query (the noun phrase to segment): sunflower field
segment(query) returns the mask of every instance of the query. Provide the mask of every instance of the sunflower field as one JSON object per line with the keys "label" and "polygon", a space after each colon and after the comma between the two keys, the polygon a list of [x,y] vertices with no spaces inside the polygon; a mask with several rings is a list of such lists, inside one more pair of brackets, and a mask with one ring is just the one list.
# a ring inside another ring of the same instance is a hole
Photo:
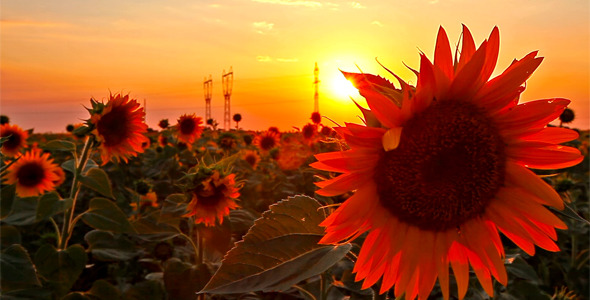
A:
{"label": "sunflower field", "polygon": [[67,134],[39,134],[11,123],[4,115],[0,129],[1,156],[0,227],[0,299],[316,299],[589,299],[589,132],[546,125],[560,116],[565,124],[568,99],[550,99],[518,104],[526,80],[542,61],[534,52],[516,62],[503,73],[489,81],[497,56],[497,29],[476,49],[469,31],[464,27],[461,57],[453,59],[445,31],[440,28],[434,62],[422,55],[416,88],[398,78],[400,89],[379,75],[344,73],[366,99],[370,109],[359,106],[364,122],[330,127],[317,111],[299,127],[285,133],[271,126],[263,132],[239,129],[242,116],[234,117],[237,129],[219,130],[216,122],[186,112],[175,120],[161,119],[157,129],[147,127],[143,108],[129,95],[111,94],[106,103],[91,99],[86,122],[67,126]]}

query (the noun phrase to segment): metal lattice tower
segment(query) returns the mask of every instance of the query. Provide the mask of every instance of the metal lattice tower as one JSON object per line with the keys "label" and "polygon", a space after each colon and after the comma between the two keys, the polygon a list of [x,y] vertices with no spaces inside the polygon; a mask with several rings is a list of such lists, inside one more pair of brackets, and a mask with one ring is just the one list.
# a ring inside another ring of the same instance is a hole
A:
{"label": "metal lattice tower", "polygon": [[232,91],[233,81],[233,72],[231,66],[228,73],[223,70],[222,78],[222,82],[224,98],[224,129],[229,130],[231,126],[230,100],[231,95]]}
{"label": "metal lattice tower", "polygon": [[212,88],[212,78],[210,74],[208,81],[206,77],[205,76],[204,83],[204,95],[206,103],[205,121],[207,121],[212,118],[211,117],[211,108]]}
{"label": "metal lattice tower", "polygon": [[319,70],[317,62],[315,63],[314,74],[314,82],[313,82],[315,86],[314,101],[314,112],[318,112],[319,114],[319,89],[318,91],[319,83]]}

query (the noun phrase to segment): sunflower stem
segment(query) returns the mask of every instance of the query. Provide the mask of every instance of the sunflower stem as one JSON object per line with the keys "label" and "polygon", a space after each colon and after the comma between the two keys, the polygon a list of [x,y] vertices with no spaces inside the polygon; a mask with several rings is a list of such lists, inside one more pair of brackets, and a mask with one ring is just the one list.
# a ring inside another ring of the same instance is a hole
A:
{"label": "sunflower stem", "polygon": [[66,249],[69,240],[73,231],[71,227],[72,227],[72,221],[74,218],[75,208],[80,189],[80,185],[79,179],[85,167],[90,155],[92,148],[94,144],[94,140],[93,136],[88,136],[83,148],[82,152],[78,160],[75,156],[74,159],[76,163],[74,172],[73,177],[72,185],[70,191],[70,197],[72,200],[72,205],[69,209],[64,212],[64,221],[61,233],[61,238],[60,242],[59,249]]}
{"label": "sunflower stem", "polygon": [[61,243],[62,237],[62,235],[59,227],[55,220],[54,221],[53,217],[50,217],[49,219],[54,227],[57,237],[57,246],[59,247]]}

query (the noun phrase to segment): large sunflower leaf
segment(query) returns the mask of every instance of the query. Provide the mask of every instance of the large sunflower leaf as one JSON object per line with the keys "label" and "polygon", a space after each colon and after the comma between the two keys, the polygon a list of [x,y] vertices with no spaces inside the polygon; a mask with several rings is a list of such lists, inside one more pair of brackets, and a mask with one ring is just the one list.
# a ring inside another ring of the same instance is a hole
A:
{"label": "large sunflower leaf", "polygon": [[7,291],[38,286],[42,286],[37,276],[35,268],[27,251],[27,250],[20,245],[14,244],[3,250],[0,256],[0,284],[5,292]]}
{"label": "large sunflower leaf", "polygon": [[89,209],[83,213],[82,220],[88,225],[96,229],[121,233],[135,233],[134,229],[127,219],[126,214],[111,200],[104,198],[93,198],[90,202]]}
{"label": "large sunflower leaf", "polygon": [[65,295],[71,288],[82,272],[88,259],[85,249],[79,244],[72,245],[65,250],[59,250],[49,244],[45,244],[37,250],[34,259],[35,264],[39,273],[48,283],[58,295]]}
{"label": "large sunflower leaf", "polygon": [[91,168],[85,175],[80,178],[80,182],[85,186],[99,193],[104,196],[111,198],[115,198],[112,192],[111,183],[108,176],[105,171],[99,168]]}
{"label": "large sunflower leaf", "polygon": [[322,273],[342,259],[351,248],[351,244],[337,245],[321,245],[317,244],[324,234],[323,228],[318,225],[326,217],[315,199],[305,196],[295,196],[271,205],[269,210],[263,213],[262,217],[256,220],[253,226],[244,237],[243,241],[238,242],[225,256],[219,269],[200,293],[228,294],[258,291],[279,291],[284,290],[303,280]]}
{"label": "large sunflower leaf", "polygon": [[76,145],[72,142],[64,140],[51,140],[42,147],[45,150],[66,151],[75,152],[76,150]]}

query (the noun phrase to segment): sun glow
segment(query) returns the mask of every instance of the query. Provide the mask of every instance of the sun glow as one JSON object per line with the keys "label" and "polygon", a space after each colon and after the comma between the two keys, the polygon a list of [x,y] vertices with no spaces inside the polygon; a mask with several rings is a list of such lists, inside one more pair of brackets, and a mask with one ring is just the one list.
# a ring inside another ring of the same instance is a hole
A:
{"label": "sun glow", "polygon": [[351,97],[355,98],[360,96],[357,89],[347,80],[345,78],[342,74],[338,74],[332,77],[330,86],[332,91],[336,96],[343,101],[348,101]]}

